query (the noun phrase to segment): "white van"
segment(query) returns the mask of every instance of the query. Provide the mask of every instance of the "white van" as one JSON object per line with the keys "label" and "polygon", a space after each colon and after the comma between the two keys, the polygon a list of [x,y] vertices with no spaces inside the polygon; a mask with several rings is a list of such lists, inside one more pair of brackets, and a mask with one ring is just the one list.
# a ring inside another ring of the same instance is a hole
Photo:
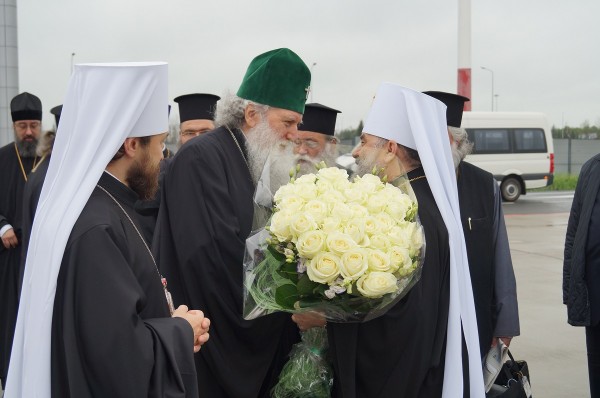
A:
{"label": "white van", "polygon": [[467,130],[469,140],[474,143],[472,154],[467,156],[465,160],[493,174],[500,185],[503,199],[507,201],[515,201],[529,189],[542,187],[552,184],[554,171],[554,152],[552,136],[546,117],[543,113],[507,112],[464,112],[461,126]]}

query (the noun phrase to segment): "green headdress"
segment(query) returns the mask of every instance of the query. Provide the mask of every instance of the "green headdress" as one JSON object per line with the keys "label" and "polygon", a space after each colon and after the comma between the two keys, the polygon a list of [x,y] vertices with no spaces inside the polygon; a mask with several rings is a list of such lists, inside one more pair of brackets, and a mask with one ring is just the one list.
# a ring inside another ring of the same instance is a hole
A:
{"label": "green headdress", "polygon": [[236,96],[261,104],[294,111],[303,114],[306,100],[310,89],[310,81],[311,77],[310,70],[297,54],[286,48],[281,48],[264,53],[254,58],[250,64],[238,91]]}

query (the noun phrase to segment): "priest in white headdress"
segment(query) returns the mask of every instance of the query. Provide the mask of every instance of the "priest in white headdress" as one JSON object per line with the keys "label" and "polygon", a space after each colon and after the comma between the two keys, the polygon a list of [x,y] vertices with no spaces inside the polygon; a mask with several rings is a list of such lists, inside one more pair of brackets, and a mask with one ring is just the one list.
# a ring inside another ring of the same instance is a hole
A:
{"label": "priest in white headdress", "polygon": [[[403,299],[380,318],[360,324],[327,323],[335,375],[333,396],[348,398],[360,397],[449,398],[464,397],[483,397],[484,393],[476,321],[466,252],[460,219],[455,175],[446,128],[445,105],[430,96],[390,83],[383,83],[379,88],[364,126],[361,142],[353,151],[360,173],[371,172],[374,166],[384,169],[388,179],[392,182],[406,173],[418,201],[418,213],[425,232],[426,250],[421,279]],[[463,328],[467,351],[462,352]]]}
{"label": "priest in white headdress", "polygon": [[77,64],[70,81],[51,160],[42,190],[33,226],[27,255],[21,300],[5,397],[162,397],[166,396],[197,397],[197,387],[193,355],[207,339],[209,322],[200,311],[189,311],[184,305],[175,310],[169,305],[168,292],[150,251],[140,233],[133,206],[138,197],[151,197],[158,184],[158,167],[167,133],[167,65],[163,63]]}

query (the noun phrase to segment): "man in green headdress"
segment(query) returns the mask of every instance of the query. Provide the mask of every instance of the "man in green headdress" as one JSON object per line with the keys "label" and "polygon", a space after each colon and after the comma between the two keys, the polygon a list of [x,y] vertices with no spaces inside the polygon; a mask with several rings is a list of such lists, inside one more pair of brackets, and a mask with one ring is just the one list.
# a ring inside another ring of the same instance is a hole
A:
{"label": "man in green headdress", "polygon": [[[174,158],[165,176],[154,246],[161,270],[169,281],[169,287],[176,303],[186,302],[195,308],[201,308],[211,320],[211,341],[195,356],[200,396],[214,398],[265,397],[276,380],[292,345],[297,339],[297,329],[288,314],[278,313],[246,322],[242,316],[243,290],[243,261],[246,239],[251,232],[253,221],[253,194],[265,164],[274,149],[280,156],[283,145],[294,139],[301,120],[310,83],[310,70],[298,56],[288,49],[276,49],[257,56],[250,64],[237,94],[225,97],[218,103],[215,122],[218,128],[202,135],[183,146]],[[292,145],[288,145],[289,156],[278,157],[276,178],[289,179],[288,172],[294,161]]]}

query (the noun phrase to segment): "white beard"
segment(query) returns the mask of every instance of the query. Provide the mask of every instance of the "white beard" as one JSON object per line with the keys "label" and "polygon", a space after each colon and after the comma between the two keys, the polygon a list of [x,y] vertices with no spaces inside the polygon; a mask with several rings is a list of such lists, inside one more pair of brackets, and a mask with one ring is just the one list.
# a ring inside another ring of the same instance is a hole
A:
{"label": "white beard", "polygon": [[336,162],[337,154],[327,143],[325,149],[317,156],[313,158],[306,154],[295,154],[295,162],[300,166],[299,175],[303,175],[318,172],[316,165],[324,161],[326,167],[336,167]]}
{"label": "white beard", "polygon": [[456,141],[451,142],[451,151],[453,160],[454,168],[457,169],[459,165],[462,160],[462,155],[459,150]]}
{"label": "white beard", "polygon": [[303,175],[318,172],[316,167],[318,160],[311,157],[307,155],[296,154],[294,159],[295,163],[299,165],[299,170],[298,174]]}
{"label": "white beard", "polygon": [[268,183],[273,194],[281,186],[289,182],[290,178],[290,171],[295,167],[296,163],[294,155],[292,151],[292,146],[287,144],[287,141],[283,139],[271,128],[265,119],[256,126],[248,131],[247,136],[247,145],[249,165],[252,177],[255,184],[261,179],[269,179]]}

